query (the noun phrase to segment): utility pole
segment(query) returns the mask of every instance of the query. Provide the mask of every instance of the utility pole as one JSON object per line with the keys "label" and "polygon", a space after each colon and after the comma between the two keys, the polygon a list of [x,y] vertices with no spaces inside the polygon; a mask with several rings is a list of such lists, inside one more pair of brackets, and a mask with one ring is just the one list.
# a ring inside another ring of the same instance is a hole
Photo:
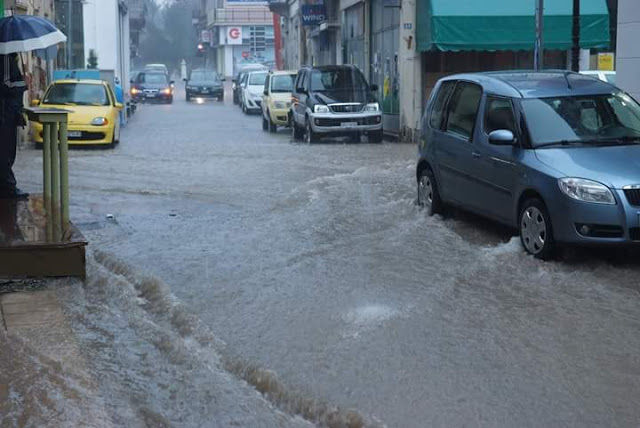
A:
{"label": "utility pole", "polygon": [[73,67],[73,32],[72,34],[73,29],[72,25],[73,11],[73,0],[67,0],[68,2],[67,17],[66,21],[67,33],[67,69],[71,70]]}
{"label": "utility pole", "polygon": [[580,23],[581,19],[580,4],[580,0],[573,0],[572,31],[572,59],[571,63],[572,67],[572,71],[576,72],[580,72]]}
{"label": "utility pole", "polygon": [[537,71],[542,70],[544,66],[544,56],[543,35],[544,25],[543,21],[544,15],[544,0],[536,0],[536,11],[535,15],[536,31],[536,35],[534,51],[534,69]]}

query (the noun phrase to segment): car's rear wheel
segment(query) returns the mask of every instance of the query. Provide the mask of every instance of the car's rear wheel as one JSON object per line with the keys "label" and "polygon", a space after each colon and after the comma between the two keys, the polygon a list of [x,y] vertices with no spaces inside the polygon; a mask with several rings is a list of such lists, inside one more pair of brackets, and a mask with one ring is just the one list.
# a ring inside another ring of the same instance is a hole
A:
{"label": "car's rear wheel", "polygon": [[224,95],[223,95],[219,97],[218,98],[218,102],[224,102]]}
{"label": "car's rear wheel", "polygon": [[304,131],[300,128],[298,126],[293,117],[291,117],[291,121],[292,135],[293,140],[296,141],[302,140],[304,136]]}
{"label": "car's rear wheel", "polygon": [[439,194],[435,175],[431,169],[427,167],[421,171],[418,181],[418,204],[423,207],[427,215],[431,216],[442,213],[443,209],[443,204]]}
{"label": "car's rear wheel", "polygon": [[551,220],[546,207],[542,200],[536,198],[532,198],[527,200],[523,203],[520,211],[519,222],[520,237],[523,246],[528,253],[540,259],[545,260],[551,259],[554,255],[555,251],[555,245]]}

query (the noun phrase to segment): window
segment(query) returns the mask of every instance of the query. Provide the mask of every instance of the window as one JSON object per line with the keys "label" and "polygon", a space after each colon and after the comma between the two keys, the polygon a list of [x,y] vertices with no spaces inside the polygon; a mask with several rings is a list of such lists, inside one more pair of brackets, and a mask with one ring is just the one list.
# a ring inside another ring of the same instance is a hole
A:
{"label": "window", "polygon": [[301,76],[300,88],[304,90],[306,90],[308,86],[308,78],[307,80],[308,72],[306,71],[304,71]]}
{"label": "window", "polygon": [[197,70],[192,72],[191,76],[191,80],[194,81],[208,81],[219,82],[219,77],[216,72],[211,71]]}
{"label": "window", "polygon": [[454,81],[448,81],[442,83],[439,89],[434,102],[431,113],[430,122],[430,126],[435,129],[440,129],[442,122],[443,111],[450,94],[455,86],[456,82]]}
{"label": "window", "polygon": [[507,98],[487,97],[484,131],[488,134],[496,130],[508,130],[516,134],[515,120],[511,102],[511,100]]}
{"label": "window", "polygon": [[103,106],[112,105],[105,86],[97,84],[67,83],[61,84],[54,84],[50,89],[46,95],[43,104],[58,105],[88,105]]}
{"label": "window", "polygon": [[311,74],[311,90],[316,91],[334,91],[355,90],[360,91],[368,89],[368,86],[362,74],[356,69],[344,68],[345,69],[325,70],[320,71],[314,70]]}
{"label": "window", "polygon": [[167,76],[163,73],[140,73],[137,77],[137,83],[163,84],[167,84],[168,82]]}
{"label": "window", "polygon": [[276,75],[271,77],[271,92],[276,93],[287,93],[292,91],[293,84],[293,80],[295,76],[291,75]]}
{"label": "window", "polygon": [[266,72],[254,72],[249,74],[249,81],[248,83],[250,86],[255,85],[264,85],[267,74]]}
{"label": "window", "polygon": [[633,138],[640,138],[640,105],[624,93],[611,94],[533,99],[526,99],[521,102],[532,140],[535,145],[556,142],[564,140],[570,141],[597,142],[628,137]]}
{"label": "window", "polygon": [[456,86],[449,104],[446,131],[459,135],[470,142],[475,124],[480,100],[482,95],[482,89],[478,86],[471,83],[461,82]]}

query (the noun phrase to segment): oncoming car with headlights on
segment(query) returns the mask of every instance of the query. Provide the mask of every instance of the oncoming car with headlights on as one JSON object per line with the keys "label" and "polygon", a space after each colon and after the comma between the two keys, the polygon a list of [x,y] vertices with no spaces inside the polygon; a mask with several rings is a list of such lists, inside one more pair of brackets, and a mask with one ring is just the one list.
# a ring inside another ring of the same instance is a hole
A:
{"label": "oncoming car with headlights on", "polygon": [[423,118],[416,175],[419,201],[429,215],[441,211],[444,204],[456,205],[519,229],[522,244],[527,252],[541,259],[552,258],[557,244],[602,245],[640,244],[640,105],[628,95],[614,86],[591,77],[565,71],[477,73],[449,76],[440,80],[434,89]]}
{"label": "oncoming car with headlights on", "polygon": [[[97,80],[59,80],[52,83],[46,91],[42,101],[34,100],[33,104],[43,107],[64,109],[70,111],[68,118],[68,141],[70,145],[97,145],[114,144],[120,141],[120,130],[119,111],[123,108],[122,104],[117,102],[114,94],[107,81]],[[43,144],[43,124],[34,123],[34,139],[37,144]]]}

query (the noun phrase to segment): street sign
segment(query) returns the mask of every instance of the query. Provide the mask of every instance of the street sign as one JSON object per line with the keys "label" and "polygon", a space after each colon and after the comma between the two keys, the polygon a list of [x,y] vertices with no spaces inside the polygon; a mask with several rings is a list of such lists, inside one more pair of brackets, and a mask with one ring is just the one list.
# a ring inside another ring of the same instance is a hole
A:
{"label": "street sign", "polygon": [[227,32],[227,44],[232,45],[241,45],[242,43],[242,27],[228,27]]}
{"label": "street sign", "polygon": [[609,71],[614,71],[614,53],[599,53],[597,59],[597,66],[598,70]]}
{"label": "street sign", "polygon": [[306,5],[302,5],[302,20],[303,26],[311,26],[318,25],[326,20],[326,10],[324,4],[308,4]]}

